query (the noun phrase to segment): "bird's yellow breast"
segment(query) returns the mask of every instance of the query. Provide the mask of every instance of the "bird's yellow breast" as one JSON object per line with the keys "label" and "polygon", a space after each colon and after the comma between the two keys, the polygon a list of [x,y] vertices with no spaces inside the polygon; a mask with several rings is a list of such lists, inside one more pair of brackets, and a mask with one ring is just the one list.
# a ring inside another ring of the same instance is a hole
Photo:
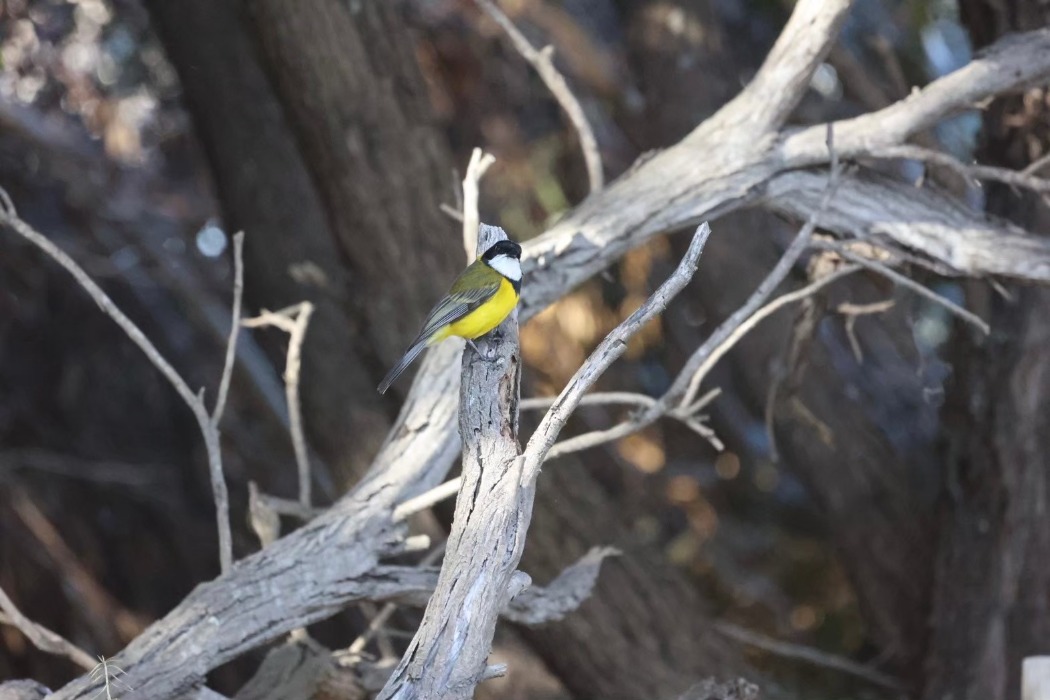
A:
{"label": "bird's yellow breast", "polygon": [[506,318],[518,302],[518,295],[510,281],[503,277],[497,292],[488,300],[476,309],[458,320],[450,324],[436,334],[432,342],[452,336],[475,339],[487,333],[496,327]]}

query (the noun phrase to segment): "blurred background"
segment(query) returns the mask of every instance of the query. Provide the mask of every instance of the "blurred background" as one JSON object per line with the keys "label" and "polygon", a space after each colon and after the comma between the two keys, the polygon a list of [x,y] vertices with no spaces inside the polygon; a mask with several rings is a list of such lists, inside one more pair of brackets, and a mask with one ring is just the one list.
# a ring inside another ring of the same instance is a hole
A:
{"label": "blurred background", "polygon": [[[303,354],[303,408],[320,504],[331,503],[364,473],[408,389],[405,379],[382,397],[373,389],[463,263],[458,223],[447,215],[472,148],[480,145],[497,158],[481,186],[481,217],[526,242],[587,196],[587,180],[574,130],[543,84],[490,19],[468,0],[290,3],[275,0],[4,0],[0,6],[0,180],[25,218],[80,262],[186,377],[214,397],[229,325],[232,231],[245,230],[245,314],[310,300],[317,306]],[[944,582],[996,574],[1002,548],[1032,524],[1013,509],[1012,460],[1034,459],[1046,396],[1038,369],[1044,294],[916,272],[917,279],[993,321],[995,335],[983,344],[930,303],[863,274],[763,323],[721,362],[706,384],[723,390],[710,407],[710,423],[727,447],[721,453],[683,426],[667,421],[615,444],[550,463],[543,473],[523,569],[544,582],[593,545],[616,545],[625,554],[604,567],[594,599],[562,623],[501,632],[498,649],[523,670],[482,693],[523,698],[664,698],[696,678],[744,674],[778,697],[882,697],[901,694],[864,679],[732,640],[739,627],[867,664],[913,692],[952,684],[945,641],[979,633],[992,602],[953,622],[935,615]],[[0,585],[27,615],[96,654],[112,655],[217,570],[213,506],[204,451],[194,419],[158,372],[64,272],[12,234],[0,231]],[[782,0],[512,0],[501,6],[536,46],[548,44],[594,127],[609,181],[646,152],[674,144],[748,83],[792,9]],[[1042,25],[1047,9],[1034,0],[857,0],[838,42],[791,121],[805,125],[882,108],[968,61],[973,50],[1009,31]],[[752,292],[798,227],[759,209],[719,218],[695,279],[662,318],[638,335],[598,388],[660,395],[690,352]],[[295,498],[296,478],[281,381],[287,338],[275,330],[245,330],[222,430],[237,557],[259,549],[246,517],[249,480],[269,494]],[[677,263],[688,237],[673,234],[640,246],[522,328],[523,395],[554,395],[606,333],[641,304]],[[1020,168],[1045,154],[1048,141],[1046,94],[1036,91],[947,121],[920,141],[960,156]],[[15,628],[0,625],[0,679],[31,677],[55,688],[80,673],[72,664],[37,652]],[[1006,212],[1034,231],[1047,231],[1039,202],[944,176],[938,181],[977,209]],[[1011,600],[1002,660],[1012,665],[1049,622],[1014,628],[1036,575]],[[349,644],[365,620],[352,609],[311,631],[330,647]],[[251,675],[263,651],[215,671],[211,686],[231,696]],[[569,425],[572,433],[606,426],[625,417],[616,408],[583,408]],[[916,162],[880,166],[912,181],[925,175]],[[411,632],[418,613],[399,610],[391,627]],[[452,513],[446,506],[425,526],[439,532]],[[878,303],[878,313],[856,316],[845,306]],[[1010,374],[1020,357],[1031,364],[1022,378]],[[1045,495],[1046,475],[1027,487]]]}

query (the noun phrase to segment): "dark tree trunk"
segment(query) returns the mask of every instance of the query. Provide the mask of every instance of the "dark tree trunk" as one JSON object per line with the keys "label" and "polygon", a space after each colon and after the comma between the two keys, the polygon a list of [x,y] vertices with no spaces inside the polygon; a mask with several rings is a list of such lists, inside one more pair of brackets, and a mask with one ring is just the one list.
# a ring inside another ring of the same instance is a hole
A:
{"label": "dark tree trunk", "polygon": [[[1050,533],[1046,509],[1050,498],[1050,456],[1045,447],[1050,430],[1050,291],[1012,286],[1007,299],[987,285],[974,283],[969,286],[969,303],[990,321],[993,333],[986,339],[960,334],[951,390],[945,414],[949,434],[944,454],[948,472],[940,515],[940,543],[933,594],[932,632],[924,697],[933,700],[1003,700],[1020,697],[1021,662],[1026,655],[1045,654],[1050,636]],[[1035,89],[1022,96],[1001,99],[985,111],[979,159],[997,166],[1021,169],[1050,149],[1050,106],[1045,89]],[[978,48],[1009,32],[1044,27],[1050,18],[1046,3],[1015,0],[1004,2],[962,1],[963,18]],[[1037,232],[1050,231],[1050,209],[1036,197],[1018,194],[1003,186],[988,187],[987,209]]]}

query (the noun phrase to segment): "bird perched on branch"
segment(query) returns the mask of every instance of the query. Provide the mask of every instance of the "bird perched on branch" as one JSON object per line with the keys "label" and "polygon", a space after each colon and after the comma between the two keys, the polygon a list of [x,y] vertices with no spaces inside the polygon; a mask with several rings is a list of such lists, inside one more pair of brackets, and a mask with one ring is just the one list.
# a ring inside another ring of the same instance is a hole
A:
{"label": "bird perched on branch", "polygon": [[425,348],[451,336],[462,337],[480,355],[484,356],[473,341],[498,326],[510,313],[518,302],[521,284],[521,245],[509,240],[503,240],[494,244],[460,274],[447,293],[429,313],[419,334],[400,360],[380,383],[378,390],[381,395]]}

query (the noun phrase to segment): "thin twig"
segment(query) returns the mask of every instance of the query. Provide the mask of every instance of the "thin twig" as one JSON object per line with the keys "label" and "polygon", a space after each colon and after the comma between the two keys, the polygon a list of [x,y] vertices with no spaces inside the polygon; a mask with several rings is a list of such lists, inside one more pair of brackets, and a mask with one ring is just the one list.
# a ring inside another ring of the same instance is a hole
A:
{"label": "thin twig", "polygon": [[664,310],[669,302],[688,284],[697,268],[699,259],[710,233],[710,226],[705,222],[699,226],[685,255],[672,275],[649,298],[643,305],[608,334],[569,381],[530,438],[523,454],[524,464],[521,480],[523,484],[530,483],[536,478],[543,463],[568,419],[580,403],[588,390],[608,367],[626,351],[628,340],[645,324]]}
{"label": "thin twig", "polygon": [[129,691],[134,690],[126,683],[120,679],[120,675],[126,675],[125,671],[119,667],[111,663],[103,656],[98,656],[98,662],[91,671],[91,678],[96,681],[102,680],[103,684],[103,688],[93,697],[100,697],[104,694],[106,700],[113,700],[112,690],[114,686],[124,686],[125,690]]}
{"label": "thin twig", "polygon": [[477,246],[480,223],[480,218],[478,206],[480,180],[495,160],[494,156],[485,153],[479,148],[474,148],[463,182],[463,207],[462,211],[463,233],[463,240],[468,262],[472,262],[478,257]]}
{"label": "thin twig", "polygon": [[601,190],[604,184],[604,175],[600,152],[592,129],[580,103],[571,90],[566,80],[553,64],[553,46],[548,46],[541,50],[536,50],[501,9],[489,0],[476,0],[477,4],[503,29],[519,53],[532,65],[555,98],[569,117],[577,132],[587,171],[591,193]]}
{"label": "thin twig", "polygon": [[85,651],[56,633],[36,623],[24,616],[2,588],[0,588],[0,610],[4,611],[0,618],[0,623],[8,624],[16,628],[38,649],[44,652],[65,657],[74,663],[89,671],[93,669],[96,664],[93,658]]}
{"label": "thin twig", "polygon": [[[646,413],[607,429],[589,432],[569,438],[553,446],[547,458],[552,459],[575,452],[593,448],[625,437],[651,424],[660,416],[665,414],[678,418],[693,415],[710,400],[708,394],[690,404],[682,403],[673,408],[665,409],[659,406],[651,413]],[[861,266],[846,266],[799,290],[781,295],[735,325],[706,356],[709,360],[693,376],[702,380],[710,369],[742,338],[760,322],[784,306],[812,295],[828,284],[859,270]]]}
{"label": "thin twig", "polygon": [[[599,392],[586,395],[580,401],[579,406],[612,405],[629,405],[646,408],[656,405],[656,399],[643,394],[628,392]],[[519,410],[547,410],[556,402],[557,396],[537,397],[520,400]]]}
{"label": "thin twig", "polygon": [[1042,170],[1047,166],[1050,165],[1050,151],[1024,168],[1021,172],[1024,175],[1031,176]]}
{"label": "thin twig", "polygon": [[283,377],[286,391],[286,399],[289,415],[289,428],[296,460],[299,483],[299,503],[306,513],[311,509],[312,472],[310,467],[309,454],[303,428],[299,390],[301,367],[302,347],[314,308],[312,303],[305,301],[276,312],[263,309],[259,316],[241,321],[243,326],[253,328],[274,326],[289,334],[289,345],[286,355],[286,363]]}
{"label": "thin twig", "polygon": [[947,309],[949,312],[974,326],[987,336],[990,332],[990,325],[977,315],[952,301],[934,292],[921,284],[883,264],[852,252],[848,247],[825,241],[818,241],[814,245],[819,248],[832,251],[845,259],[877,273]]}
{"label": "thin twig", "polygon": [[234,262],[234,281],[232,307],[232,317],[224,364],[217,395],[216,401],[211,418],[212,424],[217,427],[222,417],[226,404],[236,356],[237,341],[240,329],[240,321],[243,293],[243,253],[244,231],[234,233],[233,240]]}
{"label": "thin twig", "polygon": [[[614,441],[638,431],[665,415],[679,419],[710,440],[712,436],[707,429],[693,418],[695,411],[705,402],[696,400],[702,381],[717,362],[750,328],[782,305],[800,297],[792,297],[759,315],[766,300],[787,276],[799,258],[809,246],[819,218],[828,208],[841,179],[842,169],[835,149],[833,126],[829,123],[826,127],[826,143],[829,153],[830,166],[827,183],[819,207],[815,209],[775,266],[743,305],[721,324],[711,335],[690,357],[668,391],[652,406],[624,422],[603,430],[594,431],[569,438],[553,446],[548,455],[549,459]],[[742,325],[746,330],[738,332]]]}
{"label": "thin twig", "polygon": [[446,203],[441,203],[438,208],[445,214],[458,223],[463,224],[464,219],[462,211],[453,206]]}
{"label": "thin twig", "polygon": [[[365,631],[347,648],[346,652],[351,655],[360,654],[365,648],[370,640],[381,631],[397,608],[397,603],[387,603],[371,620]],[[446,542],[442,542],[420,560],[418,567],[427,567],[433,565],[442,555],[445,551]]]}
{"label": "thin twig", "polygon": [[860,365],[864,360],[863,351],[856,333],[855,326],[857,319],[863,316],[882,313],[894,307],[896,302],[892,299],[866,304],[843,303],[836,307],[836,312],[846,317],[844,327],[855,358]]}
{"label": "thin twig", "polygon": [[899,159],[912,160],[944,166],[968,180],[991,180],[1045,194],[1050,192],[1050,180],[1032,175],[1026,171],[1017,171],[1006,168],[975,164],[967,164],[946,153],[923,147],[907,144],[906,145],[890,146],[871,151],[868,155],[874,158]]}
{"label": "thin twig", "polygon": [[111,299],[71,257],[17,215],[6,192],[0,188],[0,222],[49,256],[69,273],[98,305],[129,337],[169,382],[194,414],[205,443],[215,504],[220,553],[221,572],[227,573],[232,565],[232,541],[229,518],[228,492],[223,472],[220,437],[203,400],[203,389],[196,395],[184,380],[137,325],[126,316]]}
{"label": "thin twig", "polygon": [[707,340],[693,354],[686,363],[684,371],[674,383],[668,394],[675,397],[681,396],[679,406],[686,406],[692,403],[698,393],[701,381],[714,364],[711,358],[735,329],[760,307],[791,271],[795,263],[809,245],[820,216],[826,212],[841,180],[842,170],[834,143],[834,128],[830,122],[826,127],[825,143],[829,153],[830,166],[827,183],[819,206],[811,213],[803,227],[772,270],[744,304],[718,327]]}
{"label": "thin twig", "polygon": [[[712,367],[741,339],[759,323],[783,307],[811,296],[824,287],[838,280],[859,270],[860,266],[845,266],[798,290],[781,295],[761,308],[749,317],[738,324],[707,357],[705,362],[693,377],[698,383],[703,380]],[[692,406],[683,403],[686,411],[691,410]]]}
{"label": "thin twig", "polygon": [[786,658],[795,659],[855,676],[882,687],[899,691],[904,689],[903,684],[897,679],[847,658],[802,645],[780,641],[734,624],[723,622],[715,622],[715,629],[720,633],[732,639]]}
{"label": "thin twig", "polygon": [[407,500],[400,504],[394,509],[392,517],[394,522],[399,522],[411,515],[426,509],[435,504],[453,496],[458,492],[461,484],[461,477],[456,477],[413,498]]}

